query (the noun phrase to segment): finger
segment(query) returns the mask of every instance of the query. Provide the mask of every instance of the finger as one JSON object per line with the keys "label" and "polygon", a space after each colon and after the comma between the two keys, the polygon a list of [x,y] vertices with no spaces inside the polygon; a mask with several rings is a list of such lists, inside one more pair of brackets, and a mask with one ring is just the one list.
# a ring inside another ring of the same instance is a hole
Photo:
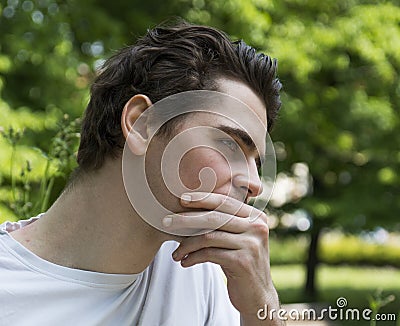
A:
{"label": "finger", "polygon": [[[166,216],[162,222],[165,228],[169,231],[191,231],[196,230],[196,234],[200,234],[212,231],[218,229],[233,233],[241,233],[246,231],[250,224],[248,219],[240,218],[225,213],[214,211],[209,212],[205,211],[200,211],[196,212],[188,212]],[[193,232],[191,232],[192,236]]]}
{"label": "finger", "polygon": [[245,238],[240,235],[235,234],[217,230],[193,237],[187,238],[182,241],[177,249],[172,254],[174,260],[178,261],[182,259],[187,255],[204,248],[214,247],[218,248],[227,249],[240,249],[245,241]]}
{"label": "finger", "polygon": [[217,248],[204,248],[188,255],[188,256],[180,262],[183,267],[189,267],[201,263],[207,262],[211,262],[219,265],[223,268],[231,269],[233,265],[233,267],[241,266],[243,262],[241,257],[245,255],[240,255],[240,250],[225,249]]}
{"label": "finger", "polygon": [[207,210],[215,210],[240,217],[248,218],[253,221],[259,218],[261,218],[266,221],[266,217],[265,213],[259,210],[254,207],[244,203],[236,199],[229,196],[214,193],[196,192],[190,193],[184,193],[181,197],[181,201],[182,205],[187,207],[194,208],[201,208]]}

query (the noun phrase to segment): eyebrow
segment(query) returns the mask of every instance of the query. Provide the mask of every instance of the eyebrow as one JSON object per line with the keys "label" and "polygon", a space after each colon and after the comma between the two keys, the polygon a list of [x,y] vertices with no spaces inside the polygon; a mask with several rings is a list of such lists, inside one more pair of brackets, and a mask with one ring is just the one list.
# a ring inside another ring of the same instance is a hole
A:
{"label": "eyebrow", "polygon": [[[239,128],[236,128],[223,125],[219,125],[217,128],[230,136],[234,138],[238,138],[250,151],[253,151],[259,153],[256,146],[254,142],[248,133],[243,130]],[[264,162],[264,157],[260,157],[260,156],[261,155],[257,154],[256,160],[258,167],[262,167],[261,166]]]}

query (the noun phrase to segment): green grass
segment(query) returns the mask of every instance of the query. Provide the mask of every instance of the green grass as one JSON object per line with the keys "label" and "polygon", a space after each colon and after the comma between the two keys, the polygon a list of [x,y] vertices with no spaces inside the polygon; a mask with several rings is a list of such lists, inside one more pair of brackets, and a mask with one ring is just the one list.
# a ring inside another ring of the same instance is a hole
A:
{"label": "green grass", "polygon": [[[380,312],[400,314],[400,269],[380,267],[361,267],[333,266],[321,265],[317,273],[317,277],[318,295],[315,301],[336,307],[336,300],[340,297],[345,297],[348,302],[348,308],[358,308],[362,309],[369,308],[368,297],[374,294],[378,288],[383,291],[383,297],[392,294],[396,297],[395,301],[382,308]],[[280,297],[282,304],[301,302],[308,302],[302,291],[305,278],[305,268],[301,265],[280,265],[272,267],[272,276]],[[369,325],[369,323],[360,321],[350,322],[341,321],[341,325]],[[396,325],[396,322],[378,322],[377,325]]]}

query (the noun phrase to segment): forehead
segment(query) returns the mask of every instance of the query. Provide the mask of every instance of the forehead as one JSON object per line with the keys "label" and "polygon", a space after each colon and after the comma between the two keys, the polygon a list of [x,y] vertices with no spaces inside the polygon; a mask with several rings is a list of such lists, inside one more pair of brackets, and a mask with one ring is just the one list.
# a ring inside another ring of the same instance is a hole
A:
{"label": "forehead", "polygon": [[[200,101],[204,104],[199,106],[199,111],[193,110],[196,115],[197,121],[191,121],[198,124],[200,121],[205,124],[215,125],[215,121],[225,118],[227,124],[241,125],[247,129],[258,129],[257,132],[262,133],[267,130],[267,117],[266,108],[263,100],[248,86],[242,82],[225,78],[217,79],[218,90],[219,94],[216,92],[205,92],[198,97],[193,99],[190,105],[196,107]],[[191,124],[190,118],[187,124]],[[216,93],[218,94],[209,94],[211,93]]]}
{"label": "forehead", "polygon": [[243,112],[244,114],[243,118],[249,114],[256,115],[261,122],[262,122],[266,130],[267,124],[266,108],[264,102],[249,86],[242,82],[235,80],[226,78],[222,78],[217,81],[219,90],[224,93],[235,98],[246,105],[252,112]]}
{"label": "forehead", "polygon": [[265,139],[267,131],[267,122],[266,111],[264,103],[248,86],[241,82],[227,79],[220,79],[218,83],[220,95],[214,100],[203,99],[206,104],[200,112],[198,111],[188,117],[183,123],[179,129],[186,129],[197,126],[224,127],[224,126],[241,130],[246,133],[256,145],[262,154],[265,150]]}

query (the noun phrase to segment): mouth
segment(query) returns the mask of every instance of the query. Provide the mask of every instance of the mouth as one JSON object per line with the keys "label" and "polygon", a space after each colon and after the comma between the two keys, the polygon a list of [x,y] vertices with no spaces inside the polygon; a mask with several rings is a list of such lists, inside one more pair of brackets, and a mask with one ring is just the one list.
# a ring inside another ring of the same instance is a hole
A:
{"label": "mouth", "polygon": [[236,190],[234,190],[233,188],[231,192],[227,194],[222,192],[214,192],[234,199],[243,203],[247,204],[247,203],[250,199],[250,198],[247,193],[242,193]]}

